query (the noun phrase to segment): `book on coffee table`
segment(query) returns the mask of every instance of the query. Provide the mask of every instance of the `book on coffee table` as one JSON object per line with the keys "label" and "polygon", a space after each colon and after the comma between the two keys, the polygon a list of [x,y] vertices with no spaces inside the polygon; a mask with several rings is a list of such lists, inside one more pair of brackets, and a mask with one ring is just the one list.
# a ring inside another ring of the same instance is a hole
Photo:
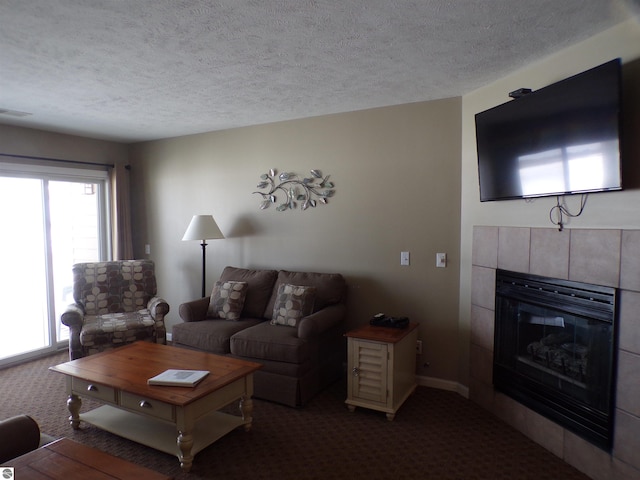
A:
{"label": "book on coffee table", "polygon": [[209,371],[195,370],[187,370],[169,369],[147,380],[147,385],[174,386],[194,386],[209,374]]}

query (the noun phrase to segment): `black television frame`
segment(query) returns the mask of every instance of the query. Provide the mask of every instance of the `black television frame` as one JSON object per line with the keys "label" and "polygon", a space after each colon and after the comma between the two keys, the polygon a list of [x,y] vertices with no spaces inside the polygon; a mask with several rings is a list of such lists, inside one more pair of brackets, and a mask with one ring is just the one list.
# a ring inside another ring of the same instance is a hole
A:
{"label": "black television frame", "polygon": [[[521,96],[475,115],[480,202],[590,193],[623,190],[623,175],[621,146],[622,126],[622,66],[619,58],[588,70]],[[567,185],[567,179],[563,177],[564,187],[559,189],[542,189],[532,192],[524,192],[519,177],[518,158],[533,152],[529,149],[557,147],[563,151],[563,175],[568,171],[566,153],[569,139],[610,140],[607,158],[608,176],[601,185],[572,189]]]}

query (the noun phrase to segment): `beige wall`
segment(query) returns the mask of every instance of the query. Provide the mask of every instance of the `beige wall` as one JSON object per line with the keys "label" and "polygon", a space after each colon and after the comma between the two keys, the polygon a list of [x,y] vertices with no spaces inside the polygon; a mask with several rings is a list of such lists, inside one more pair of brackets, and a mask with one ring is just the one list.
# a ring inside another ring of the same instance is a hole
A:
{"label": "beige wall", "polygon": [[[0,153],[4,154],[42,157],[105,164],[119,164],[128,162],[128,147],[123,144],[43,131],[0,124]],[[0,156],[0,161],[18,162],[22,160]]]}
{"label": "beige wall", "polygon": [[[424,376],[457,382],[459,229],[460,221],[460,99],[447,99],[196,135],[139,144],[132,147],[135,250],[141,255],[145,244],[151,245],[151,258],[157,261],[160,292],[170,303],[169,327],[179,321],[178,304],[200,295],[201,249],[198,243],[180,241],[193,214],[213,214],[227,239],[207,242],[207,291],[226,265],[344,273],[349,285],[349,325],[363,324],[376,312],[407,316],[420,323],[419,337],[424,343],[425,353],[418,372]],[[318,169],[334,181],[336,194],[328,203],[306,211],[259,210],[260,197],[252,194],[261,177],[270,167],[308,177],[310,169]],[[436,252],[447,252],[450,261],[447,268],[435,268]],[[411,252],[411,266],[400,266],[400,251]]]}
{"label": "beige wall", "polygon": [[[471,270],[472,234],[474,225],[524,226],[529,227],[550,227],[549,212],[555,201],[555,197],[538,199],[528,202],[520,200],[480,203],[479,197],[474,117],[476,113],[508,101],[508,92],[521,87],[536,89],[593,67],[617,57],[623,58],[624,91],[628,108],[627,139],[635,144],[625,151],[625,162],[640,164],[638,143],[640,100],[638,67],[640,55],[640,25],[634,21],[628,21],[572,47],[557,53],[543,61],[521,70],[490,85],[464,96],[462,110],[462,147],[461,246],[460,295],[460,364],[462,368],[458,377],[463,384],[468,385],[469,350],[469,325],[471,298]],[[635,178],[632,188],[619,192],[593,194],[589,196],[585,211],[580,217],[571,219],[566,228],[640,228],[640,192],[637,180],[637,174],[633,171]],[[567,203],[575,211],[580,198],[570,198]]]}

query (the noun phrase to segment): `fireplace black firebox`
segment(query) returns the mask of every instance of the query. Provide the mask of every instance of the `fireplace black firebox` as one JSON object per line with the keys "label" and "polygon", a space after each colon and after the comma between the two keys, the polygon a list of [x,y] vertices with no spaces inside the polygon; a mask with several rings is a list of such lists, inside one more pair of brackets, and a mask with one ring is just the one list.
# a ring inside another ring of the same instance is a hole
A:
{"label": "fireplace black firebox", "polygon": [[608,452],[612,449],[616,358],[616,315],[617,293],[615,288],[499,270],[496,271],[495,333],[493,381],[495,388]]}

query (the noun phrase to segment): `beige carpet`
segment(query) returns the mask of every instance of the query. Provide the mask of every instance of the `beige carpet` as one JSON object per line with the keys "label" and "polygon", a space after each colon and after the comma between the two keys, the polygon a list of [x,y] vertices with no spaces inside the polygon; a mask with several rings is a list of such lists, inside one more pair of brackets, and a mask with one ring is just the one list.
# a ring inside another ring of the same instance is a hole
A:
{"label": "beige carpet", "polygon": [[[412,395],[390,423],[382,413],[359,408],[350,414],[344,405],[346,382],[339,382],[317,396],[303,409],[294,409],[256,399],[254,403],[254,422],[251,432],[236,430],[196,455],[192,472],[183,475],[176,458],[118,437],[85,424],[80,431],[74,431],[68,426],[64,375],[48,372],[48,367],[67,360],[67,352],[0,371],[0,419],[22,413],[30,414],[39,422],[43,431],[56,437],[67,437],[179,479],[200,479],[285,480],[318,479],[380,480],[384,479],[493,480],[587,480],[586,476],[471,402],[454,393],[421,387]],[[91,401],[84,401],[83,411],[99,405]],[[3,443],[11,439],[0,438]]]}

